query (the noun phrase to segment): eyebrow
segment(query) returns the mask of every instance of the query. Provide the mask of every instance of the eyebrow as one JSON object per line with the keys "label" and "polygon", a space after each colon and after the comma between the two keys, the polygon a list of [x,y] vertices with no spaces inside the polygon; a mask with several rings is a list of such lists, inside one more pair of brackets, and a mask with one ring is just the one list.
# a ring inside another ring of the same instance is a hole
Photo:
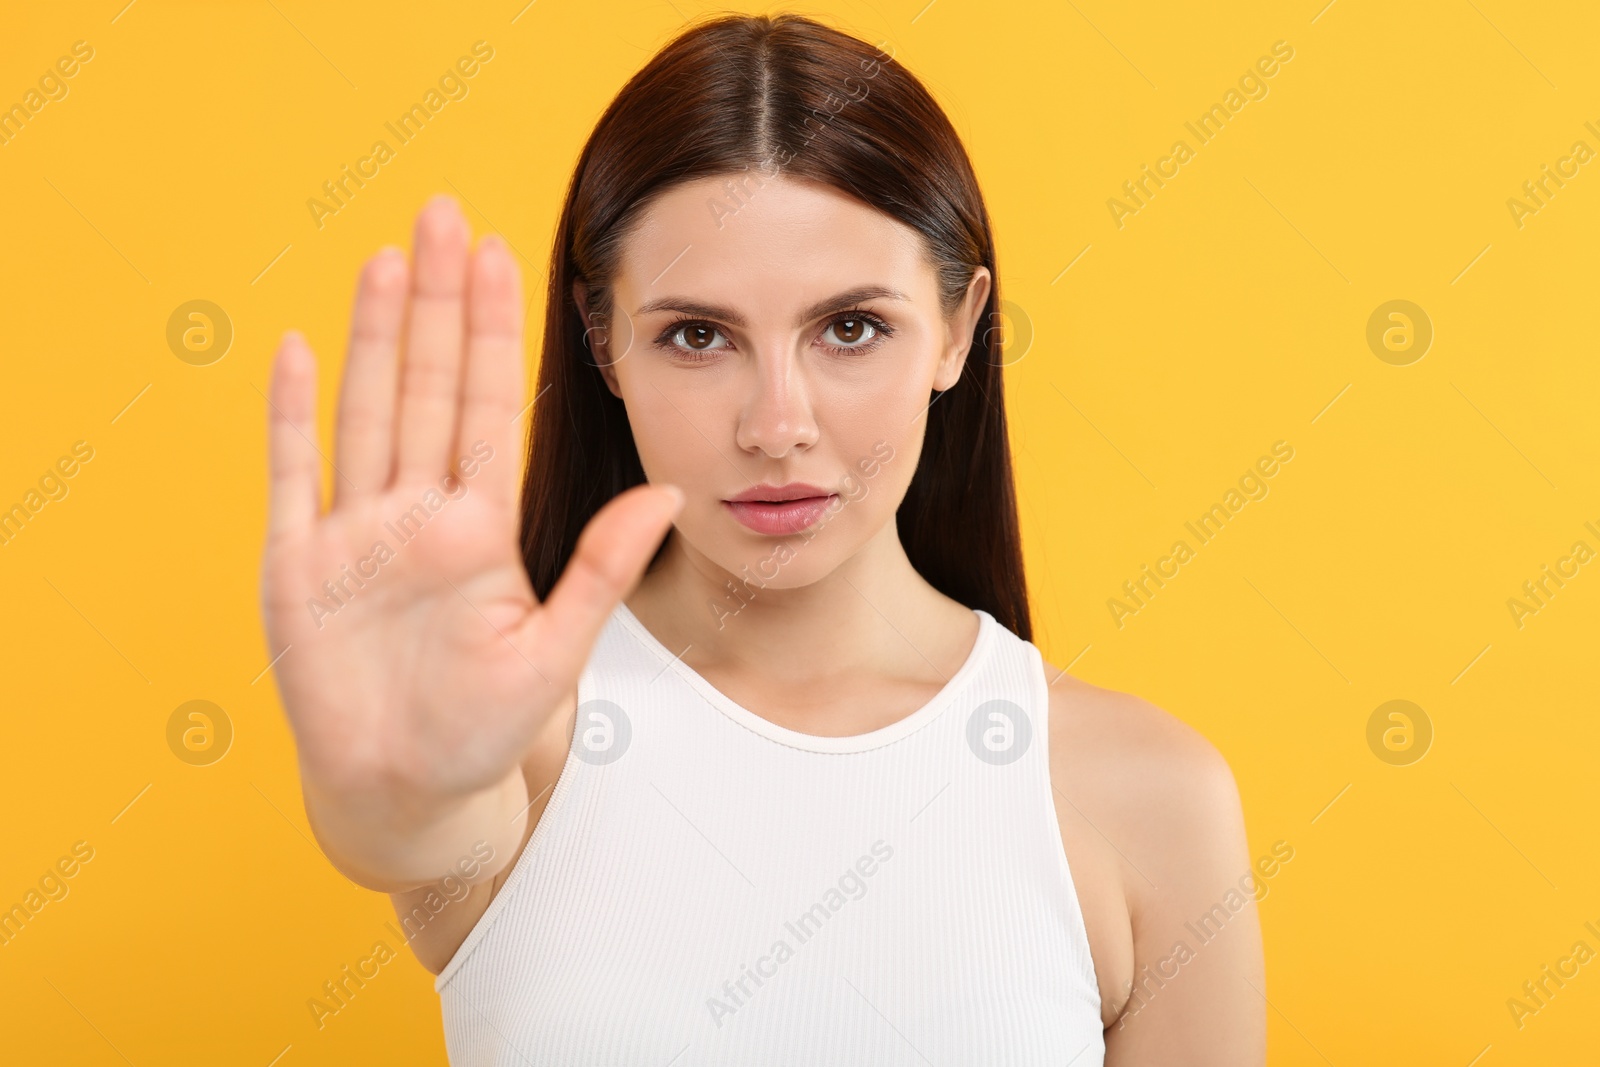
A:
{"label": "eyebrow", "polygon": [[[853,288],[816,302],[801,311],[795,325],[801,326],[831,312],[845,309],[875,298],[909,301],[909,297],[895,289],[878,285],[870,285]],[[681,297],[669,296],[645,303],[634,313],[640,316],[660,311],[672,311],[693,316],[719,320],[739,328],[746,328],[747,323],[744,317],[731,308],[701,303]]]}

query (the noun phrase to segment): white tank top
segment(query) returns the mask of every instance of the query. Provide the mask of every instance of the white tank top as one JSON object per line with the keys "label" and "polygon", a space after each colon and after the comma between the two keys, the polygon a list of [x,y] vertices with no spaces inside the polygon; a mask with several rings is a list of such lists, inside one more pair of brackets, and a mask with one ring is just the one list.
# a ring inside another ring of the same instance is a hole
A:
{"label": "white tank top", "polygon": [[1003,1063],[1017,1067],[1101,1067],[1105,1052],[1097,981],[1048,777],[1048,691],[1040,652],[979,609],[979,636],[967,659],[930,703],[886,727],[856,736],[817,737],[778,726],[730,700],[657,640],[623,603],[608,620],[578,684],[578,720],[569,753],[541,820],[506,881],[435,982],[452,1067],[553,1067],[826,1064],[941,1065]]}

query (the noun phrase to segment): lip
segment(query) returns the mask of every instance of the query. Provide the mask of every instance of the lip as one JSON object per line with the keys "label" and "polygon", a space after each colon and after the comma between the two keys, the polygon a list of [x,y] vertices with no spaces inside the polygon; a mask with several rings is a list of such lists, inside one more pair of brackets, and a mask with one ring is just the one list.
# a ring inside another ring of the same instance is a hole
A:
{"label": "lip", "polygon": [[825,497],[831,495],[830,490],[807,483],[799,482],[791,482],[781,486],[775,486],[768,483],[757,484],[733,496],[725,499],[731,502],[781,502],[816,497]]}
{"label": "lip", "polygon": [[813,525],[838,495],[806,483],[790,483],[783,486],[757,485],[723,501],[724,505],[741,524],[758,533],[777,536],[798,533]]}

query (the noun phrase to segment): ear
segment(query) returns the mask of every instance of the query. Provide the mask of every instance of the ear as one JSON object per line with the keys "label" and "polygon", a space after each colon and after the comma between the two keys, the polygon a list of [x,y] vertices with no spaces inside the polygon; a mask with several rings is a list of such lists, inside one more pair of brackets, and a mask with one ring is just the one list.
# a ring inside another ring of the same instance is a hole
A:
{"label": "ear", "polygon": [[612,393],[620,399],[621,393],[613,365],[607,354],[606,345],[608,333],[604,324],[588,313],[588,288],[580,281],[574,281],[573,286],[573,295],[588,344],[584,357],[596,363],[604,381]]}
{"label": "ear", "polygon": [[933,388],[940,391],[949,389],[958,381],[971,348],[974,334],[983,309],[987,302],[993,278],[988,268],[980,265],[975,271],[962,300],[947,325],[947,345],[936,370]]}

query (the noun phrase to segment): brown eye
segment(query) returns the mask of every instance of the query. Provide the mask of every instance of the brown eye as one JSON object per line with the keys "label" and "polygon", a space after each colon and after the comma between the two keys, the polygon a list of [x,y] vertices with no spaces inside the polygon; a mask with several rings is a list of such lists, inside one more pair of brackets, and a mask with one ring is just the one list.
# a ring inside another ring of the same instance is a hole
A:
{"label": "brown eye", "polygon": [[869,326],[863,319],[844,319],[835,324],[836,335],[843,344],[852,344],[863,339]]}
{"label": "brown eye", "polygon": [[[862,352],[875,348],[891,331],[882,323],[864,315],[847,315],[833,320],[824,332],[824,340],[830,347],[843,352],[857,351]],[[831,332],[837,341],[828,341],[827,336]]]}
{"label": "brown eye", "polygon": [[721,335],[721,331],[711,324],[697,321],[680,320],[667,328],[654,343],[659,347],[679,355],[708,353],[722,350],[728,347],[727,343],[715,344],[715,340]]}

